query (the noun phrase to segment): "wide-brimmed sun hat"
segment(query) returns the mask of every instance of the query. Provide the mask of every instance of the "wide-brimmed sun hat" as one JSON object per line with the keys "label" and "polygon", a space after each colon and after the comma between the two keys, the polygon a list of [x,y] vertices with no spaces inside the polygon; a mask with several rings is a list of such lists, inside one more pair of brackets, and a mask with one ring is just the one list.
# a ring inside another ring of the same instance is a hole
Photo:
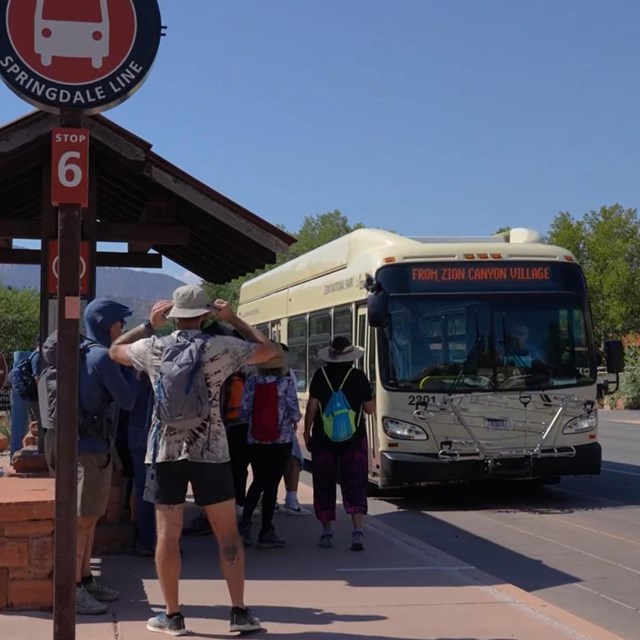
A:
{"label": "wide-brimmed sun hat", "polygon": [[279,344],[282,349],[282,354],[273,357],[265,362],[255,365],[260,369],[279,369],[288,367],[290,364],[291,356],[290,351],[287,345],[283,343],[274,343]]}
{"label": "wide-brimmed sun hat", "polygon": [[215,307],[208,302],[207,296],[203,288],[198,285],[185,285],[176,289],[173,293],[173,306],[167,315],[168,318],[193,318],[217,311]]}
{"label": "wide-brimmed sun hat", "polygon": [[357,346],[353,346],[348,338],[341,336],[334,338],[330,346],[319,350],[317,356],[321,360],[328,363],[340,363],[353,362],[363,356],[366,351],[362,348]]}

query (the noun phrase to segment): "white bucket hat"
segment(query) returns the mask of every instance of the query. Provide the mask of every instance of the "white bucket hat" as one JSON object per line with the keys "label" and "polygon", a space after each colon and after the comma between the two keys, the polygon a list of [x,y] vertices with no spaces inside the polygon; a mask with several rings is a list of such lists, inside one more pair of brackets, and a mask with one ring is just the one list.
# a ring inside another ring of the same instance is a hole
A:
{"label": "white bucket hat", "polygon": [[208,302],[206,293],[202,287],[198,285],[185,285],[176,289],[173,294],[173,306],[167,315],[168,318],[193,318],[207,314],[214,313],[218,310]]}

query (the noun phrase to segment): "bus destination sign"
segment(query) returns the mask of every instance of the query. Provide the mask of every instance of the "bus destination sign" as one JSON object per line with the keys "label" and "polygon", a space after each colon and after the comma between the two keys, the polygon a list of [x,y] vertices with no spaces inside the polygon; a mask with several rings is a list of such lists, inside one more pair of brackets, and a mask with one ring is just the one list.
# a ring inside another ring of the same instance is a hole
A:
{"label": "bus destination sign", "polygon": [[463,265],[461,266],[420,267],[411,269],[411,279],[415,281],[427,281],[440,282],[463,281],[471,282],[484,281],[548,281],[552,280],[551,268],[547,266],[524,267],[520,266],[481,266]]}
{"label": "bus destination sign", "polygon": [[462,263],[444,262],[392,264],[381,267],[377,272],[376,279],[389,294],[481,292],[556,291],[570,291],[583,293],[585,289],[584,277],[580,268],[576,263],[548,261],[508,261],[502,260],[491,263],[476,261]]}

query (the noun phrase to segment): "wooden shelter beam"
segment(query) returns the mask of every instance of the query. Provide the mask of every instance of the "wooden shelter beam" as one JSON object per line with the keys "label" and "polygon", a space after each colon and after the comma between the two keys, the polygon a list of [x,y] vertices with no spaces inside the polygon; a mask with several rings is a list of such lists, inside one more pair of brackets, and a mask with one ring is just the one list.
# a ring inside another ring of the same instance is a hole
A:
{"label": "wooden shelter beam", "polygon": [[[98,252],[96,258],[97,266],[102,267],[151,268],[151,269],[162,268],[162,255],[156,253],[150,254],[143,253],[137,254],[117,252]],[[12,249],[0,248],[0,263],[5,264],[40,265],[41,261],[41,251],[36,249]]]}

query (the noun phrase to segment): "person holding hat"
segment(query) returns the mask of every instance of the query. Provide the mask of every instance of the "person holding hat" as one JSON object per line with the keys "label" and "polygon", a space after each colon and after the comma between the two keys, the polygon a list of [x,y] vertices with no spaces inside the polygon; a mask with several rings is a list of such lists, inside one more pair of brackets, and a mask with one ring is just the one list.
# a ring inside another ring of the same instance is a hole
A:
{"label": "person holding hat", "polygon": [[[371,383],[363,371],[354,367],[355,362],[364,355],[364,349],[352,345],[347,337],[339,336],[334,338],[330,346],[320,350],[318,356],[326,365],[314,373],[309,388],[309,398],[305,414],[304,440],[312,458],[312,469],[315,515],[324,528],[318,544],[326,549],[333,546],[332,525],[336,518],[336,485],[340,483],[345,511],[352,517],[353,529],[350,549],[356,551],[364,550],[362,523],[367,512],[368,450],[364,413],[373,415],[375,408]],[[355,415],[355,431],[349,439],[339,442],[333,441],[325,432],[322,409],[327,406],[333,393],[341,389]]]}
{"label": "person holding hat", "polygon": [[240,532],[245,545],[251,544],[251,517],[262,495],[261,518],[261,527],[258,538],[258,547],[273,548],[285,546],[285,541],[276,534],[272,521],[277,497],[278,487],[284,475],[291,454],[295,427],[301,418],[295,382],[288,372],[283,354],[257,366],[257,373],[248,377],[245,383],[240,413],[242,420],[249,422],[248,437],[248,455],[252,470],[253,479],[246,495],[240,526]]}
{"label": "person holding hat", "polygon": [[[156,509],[157,539],[155,557],[158,576],[165,602],[165,611],[149,619],[147,625],[148,630],[179,636],[187,633],[184,618],[180,611],[179,588],[180,553],[179,543],[188,484],[192,487],[195,503],[205,511],[217,539],[221,571],[225,578],[231,599],[230,631],[249,632],[261,629],[260,621],[244,603],[244,552],[238,531],[235,504],[235,494],[227,440],[220,410],[220,390],[227,377],[245,364],[258,364],[281,354],[281,349],[269,342],[268,338],[239,318],[232,310],[228,302],[219,299],[210,304],[202,287],[195,285],[186,285],[174,290],[172,301],[160,300],[152,308],[149,319],[113,342],[108,354],[115,362],[133,367],[148,374],[155,392],[166,342],[154,332],[172,318],[178,333],[204,341],[201,364],[208,390],[209,413],[196,428],[181,430],[160,422],[154,412],[145,461],[155,472],[154,483],[147,475],[147,484]],[[225,336],[212,337],[202,333],[202,324],[212,316],[236,329],[246,340]]]}

